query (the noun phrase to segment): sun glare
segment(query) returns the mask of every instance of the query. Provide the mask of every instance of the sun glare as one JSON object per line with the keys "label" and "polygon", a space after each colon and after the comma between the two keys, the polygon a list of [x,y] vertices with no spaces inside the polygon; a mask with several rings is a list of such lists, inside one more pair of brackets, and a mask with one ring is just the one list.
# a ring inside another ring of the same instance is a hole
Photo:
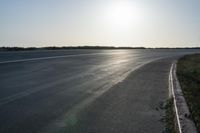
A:
{"label": "sun glare", "polygon": [[141,21],[142,17],[142,12],[139,7],[139,6],[132,2],[133,1],[123,0],[117,0],[110,3],[106,8],[105,13],[106,19],[105,17],[106,23],[107,23],[114,28],[121,29],[125,29],[133,27],[131,26],[136,26]]}

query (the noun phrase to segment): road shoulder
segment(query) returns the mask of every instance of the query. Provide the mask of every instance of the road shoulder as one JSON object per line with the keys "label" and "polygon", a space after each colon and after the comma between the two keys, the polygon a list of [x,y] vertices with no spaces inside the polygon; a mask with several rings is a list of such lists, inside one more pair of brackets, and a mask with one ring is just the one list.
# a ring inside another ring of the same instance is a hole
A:
{"label": "road shoulder", "polygon": [[[176,124],[178,133],[197,133],[197,128],[196,128],[194,123],[192,119],[192,116],[189,109],[187,102],[188,102],[185,98],[185,96],[189,96],[183,92],[178,78],[181,78],[181,82],[183,77],[182,76],[183,74],[181,70],[178,70],[179,74],[177,78],[177,62],[174,62],[172,65],[170,73],[172,82],[171,81],[172,96],[174,100],[174,110],[176,114],[176,118],[175,123]],[[186,86],[191,88],[189,89],[192,90],[191,86]],[[179,67],[182,68],[182,65],[181,67],[179,63]],[[190,82],[192,81],[187,81],[187,83]],[[189,80],[191,80],[190,78]],[[186,87],[185,85],[184,87]]]}

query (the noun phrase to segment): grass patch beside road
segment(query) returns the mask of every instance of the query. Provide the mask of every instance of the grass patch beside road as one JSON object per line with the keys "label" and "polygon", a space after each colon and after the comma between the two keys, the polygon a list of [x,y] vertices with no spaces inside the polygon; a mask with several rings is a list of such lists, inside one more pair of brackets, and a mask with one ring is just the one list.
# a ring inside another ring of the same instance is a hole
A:
{"label": "grass patch beside road", "polygon": [[191,113],[196,125],[198,132],[200,132],[200,54],[196,54],[192,55],[188,55],[183,57],[178,61],[177,68],[177,74],[183,93],[189,107]]}

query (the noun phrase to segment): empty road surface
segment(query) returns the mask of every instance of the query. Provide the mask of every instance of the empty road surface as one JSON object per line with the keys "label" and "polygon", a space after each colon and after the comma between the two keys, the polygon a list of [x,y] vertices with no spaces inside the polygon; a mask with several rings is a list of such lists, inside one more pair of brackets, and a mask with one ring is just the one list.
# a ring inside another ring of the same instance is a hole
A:
{"label": "empty road surface", "polygon": [[60,51],[37,51],[15,52],[0,52],[0,133],[66,133],[70,132],[85,133],[144,133],[148,132],[153,133],[161,133],[164,129],[164,125],[162,121],[164,114],[162,107],[168,95],[168,74],[171,63],[180,56],[194,52],[194,50],[64,50]]}

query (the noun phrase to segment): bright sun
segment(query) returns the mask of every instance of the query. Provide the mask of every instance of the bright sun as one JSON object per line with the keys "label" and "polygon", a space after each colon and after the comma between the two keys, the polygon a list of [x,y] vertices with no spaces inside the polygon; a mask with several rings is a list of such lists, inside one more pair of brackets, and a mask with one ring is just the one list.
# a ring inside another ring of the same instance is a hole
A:
{"label": "bright sun", "polygon": [[123,29],[129,28],[133,26],[138,24],[140,22],[142,15],[142,13],[140,9],[136,4],[131,1],[125,0],[117,0],[110,3],[106,8],[105,13],[106,19],[105,17],[106,23],[107,23],[114,28]]}

